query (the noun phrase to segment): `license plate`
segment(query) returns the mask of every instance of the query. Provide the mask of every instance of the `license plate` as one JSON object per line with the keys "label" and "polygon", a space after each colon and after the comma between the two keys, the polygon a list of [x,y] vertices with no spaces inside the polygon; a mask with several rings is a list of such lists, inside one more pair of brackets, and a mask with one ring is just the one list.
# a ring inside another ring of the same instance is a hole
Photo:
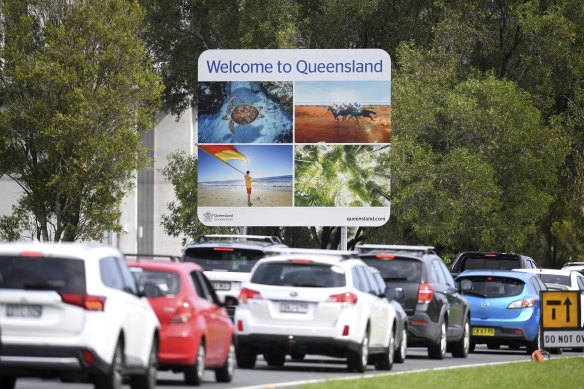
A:
{"label": "license plate", "polygon": [[297,303],[281,302],[280,305],[280,312],[291,313],[306,313],[308,310],[308,305],[305,303]]}
{"label": "license plate", "polygon": [[6,316],[9,317],[37,318],[41,316],[42,310],[42,306],[38,305],[18,305],[10,304],[6,306]]}
{"label": "license plate", "polygon": [[231,288],[231,283],[229,282],[212,282],[212,285],[215,290],[222,290],[220,291],[230,290]]}
{"label": "license plate", "polygon": [[493,328],[477,327],[473,327],[472,330],[472,335],[475,336],[494,336],[495,334],[495,329]]}

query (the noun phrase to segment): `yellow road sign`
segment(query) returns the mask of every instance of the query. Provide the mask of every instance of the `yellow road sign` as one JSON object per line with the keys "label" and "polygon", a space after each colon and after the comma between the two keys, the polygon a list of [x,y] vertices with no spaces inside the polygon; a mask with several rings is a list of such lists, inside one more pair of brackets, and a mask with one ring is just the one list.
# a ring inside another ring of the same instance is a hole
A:
{"label": "yellow road sign", "polygon": [[542,291],[542,324],[543,328],[575,328],[579,327],[579,295],[578,291]]}

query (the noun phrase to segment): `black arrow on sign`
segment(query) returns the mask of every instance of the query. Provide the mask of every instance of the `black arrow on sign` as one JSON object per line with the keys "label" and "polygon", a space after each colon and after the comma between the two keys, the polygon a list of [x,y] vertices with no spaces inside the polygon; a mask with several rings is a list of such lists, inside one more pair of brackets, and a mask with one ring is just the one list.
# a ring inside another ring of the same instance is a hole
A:
{"label": "black arrow on sign", "polygon": [[570,307],[572,303],[571,302],[569,298],[566,298],[566,299],[563,305],[567,306],[566,307],[566,322],[570,323]]}

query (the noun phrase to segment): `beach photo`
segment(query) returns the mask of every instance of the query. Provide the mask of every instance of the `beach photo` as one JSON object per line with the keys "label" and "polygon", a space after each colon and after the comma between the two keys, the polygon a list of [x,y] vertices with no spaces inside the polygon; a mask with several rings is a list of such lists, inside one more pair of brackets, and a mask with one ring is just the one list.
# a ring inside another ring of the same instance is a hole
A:
{"label": "beach photo", "polygon": [[259,82],[231,81],[233,82],[198,82],[198,144],[237,143],[292,143],[293,103],[293,89],[292,82],[273,82],[269,81]]}
{"label": "beach photo", "polygon": [[391,90],[390,81],[304,81],[295,83],[295,143],[390,143],[391,133]]}
{"label": "beach photo", "polygon": [[295,145],[295,180],[294,205],[301,207],[388,207],[390,203],[390,170],[389,166],[390,144],[385,145]]}
{"label": "beach photo", "polygon": [[291,145],[198,145],[198,206],[203,207],[289,207],[293,205],[293,151]]}

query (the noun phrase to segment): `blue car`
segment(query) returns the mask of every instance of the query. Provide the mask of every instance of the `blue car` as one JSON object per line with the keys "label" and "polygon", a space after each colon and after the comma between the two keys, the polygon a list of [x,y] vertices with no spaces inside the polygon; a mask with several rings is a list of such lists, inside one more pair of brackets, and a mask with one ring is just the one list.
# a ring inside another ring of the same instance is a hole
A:
{"label": "blue car", "polygon": [[469,302],[471,307],[471,352],[477,344],[486,344],[489,349],[498,349],[502,345],[507,345],[511,348],[525,346],[528,355],[541,347],[541,341],[539,328],[540,320],[540,291],[547,290],[545,285],[535,274],[510,271],[484,270],[473,270],[463,272],[455,279],[460,291]]}

